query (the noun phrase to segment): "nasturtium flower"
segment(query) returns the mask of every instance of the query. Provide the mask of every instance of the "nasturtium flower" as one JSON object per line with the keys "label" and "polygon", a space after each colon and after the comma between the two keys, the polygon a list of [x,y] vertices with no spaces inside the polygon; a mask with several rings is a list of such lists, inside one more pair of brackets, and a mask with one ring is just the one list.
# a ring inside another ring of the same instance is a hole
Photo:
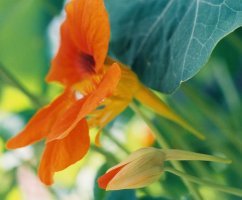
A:
{"label": "nasturtium flower", "polygon": [[158,181],[164,170],[165,161],[174,160],[192,160],[209,161],[225,163],[229,163],[229,160],[217,157],[204,154],[197,153],[173,149],[158,149],[151,147],[146,148],[142,148],[134,152],[124,160],[124,161],[108,170],[105,174],[98,179],[98,183],[101,188],[108,190],[113,190],[130,189],[141,188],[147,186],[156,181]]}
{"label": "nasturtium flower", "polygon": [[153,109],[158,114],[174,121],[186,128],[199,137],[204,137],[173,112],[155,95],[139,81],[136,75],[126,66],[118,62],[107,56],[108,48],[110,37],[110,28],[108,16],[104,4],[102,0],[71,0],[66,7],[66,18],[61,27],[61,32],[60,47],[56,55],[52,61],[51,67],[46,79],[49,82],[55,81],[61,83],[64,87],[64,92],[51,103],[38,111],[29,122],[23,131],[8,141],[7,147],[11,149],[23,147],[44,139],[46,140],[46,144],[39,167],[39,176],[42,182],[48,185],[53,184],[53,176],[55,172],[62,170],[81,159],[87,153],[90,144],[89,133],[89,127],[97,127],[100,133],[101,129],[123,111],[134,98]]}
{"label": "nasturtium flower", "polygon": [[[38,111],[29,122],[23,131],[8,141],[7,146],[9,149],[24,147],[46,138],[46,144],[39,167],[39,176],[42,182],[48,185],[53,184],[53,176],[55,172],[62,170],[81,159],[87,152],[90,146],[89,131],[86,115],[95,110],[104,99],[113,94],[115,88],[116,88],[121,76],[121,71],[119,65],[115,63],[104,67],[104,61],[107,53],[110,36],[110,30],[108,16],[102,0],[71,0],[66,7],[66,18],[61,28],[61,36],[60,47],[54,59],[49,73],[47,76],[47,81],[56,81],[61,83],[65,87],[64,92],[51,103]],[[78,98],[77,92],[84,94],[83,98]]]}
{"label": "nasturtium flower", "polygon": [[[55,172],[62,170],[81,159],[88,151],[90,143],[88,131],[88,125],[85,117],[91,110],[96,108],[103,99],[112,93],[112,89],[116,87],[120,74],[119,68],[114,64],[105,75],[95,90],[90,94],[81,99],[76,99],[75,93],[70,89],[66,89],[62,95],[60,96],[49,105],[38,111],[29,122],[23,131],[8,141],[7,146],[9,148],[18,148],[32,144],[42,139],[46,139],[46,146],[41,161],[39,169],[39,176],[42,182],[48,185],[53,183],[52,177]],[[112,75],[110,79],[110,74]],[[111,85],[107,87],[110,83]]]}

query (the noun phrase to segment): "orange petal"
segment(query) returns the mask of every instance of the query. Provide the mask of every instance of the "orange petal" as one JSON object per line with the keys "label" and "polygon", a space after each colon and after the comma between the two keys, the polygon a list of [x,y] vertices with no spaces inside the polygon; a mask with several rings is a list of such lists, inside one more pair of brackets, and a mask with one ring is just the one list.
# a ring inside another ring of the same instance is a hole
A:
{"label": "orange petal", "polygon": [[[129,69],[124,65],[120,62],[121,76],[121,77],[116,89],[115,90],[114,94],[110,97],[104,100],[101,105],[100,104],[101,109],[97,109],[89,115],[91,116],[88,120],[89,127],[93,127],[91,126],[102,128],[104,127],[118,115],[127,108],[127,107],[132,100],[134,96],[134,95],[139,89],[139,83],[136,74]],[[111,65],[111,63],[115,62],[115,61],[108,57],[106,61],[105,61],[107,65]]]}
{"label": "orange petal", "polygon": [[120,166],[114,169],[113,169],[102,176],[98,179],[98,184],[100,188],[105,189],[107,188],[107,186],[109,183],[114,177],[122,168],[126,166],[126,164],[121,166]]}
{"label": "orange petal", "polygon": [[180,125],[191,132],[192,134],[196,136],[200,139],[204,140],[205,138],[205,136],[201,133],[195,129],[188,123],[182,118],[178,116],[175,112],[171,110],[168,105],[167,105],[157,96],[142,84],[140,82],[140,87],[139,91],[135,94],[135,98],[143,104],[147,106],[153,110],[153,111],[161,116],[173,121]]}
{"label": "orange petal", "polygon": [[95,145],[99,147],[103,147],[102,146],[100,138],[102,131],[103,130],[99,129],[95,137]]}
{"label": "orange petal", "polygon": [[65,114],[62,119],[59,120],[54,126],[51,133],[49,134],[47,138],[47,142],[49,142],[56,139],[62,139],[62,138],[67,136],[72,129],[76,126],[76,124],[88,114],[92,111],[108,96],[112,94],[116,87],[120,79],[121,73],[119,66],[115,63],[108,69],[103,78],[95,90],[89,95],[75,103]]}
{"label": "orange petal", "polygon": [[47,81],[58,81],[64,84],[73,84],[73,83],[81,80],[82,78],[99,71],[103,68],[103,64],[107,53],[110,36],[110,27],[107,13],[104,5],[103,0],[90,0],[92,1],[84,0],[72,0],[66,7],[67,17],[61,29],[61,44],[58,52],[52,63],[51,69],[47,77]]}
{"label": "orange petal", "polygon": [[79,62],[80,58],[79,51],[77,47],[74,43],[70,37],[70,32],[68,28],[67,22],[64,22],[64,23],[61,28],[61,41],[59,50],[57,54],[53,60],[52,61],[50,70],[46,78],[47,81],[56,81],[60,82],[65,85],[71,85],[79,81],[82,77],[82,75],[85,75],[85,66],[82,66],[82,63]]}
{"label": "orange petal", "polygon": [[53,182],[53,176],[55,172],[60,171],[64,169],[78,161],[86,154],[90,146],[90,142],[87,123],[85,119],[82,119],[70,133],[69,135],[61,140],[57,140],[47,143],[45,150],[43,154],[39,169],[39,176],[42,182],[50,186]]}
{"label": "orange petal", "polygon": [[[65,135],[65,136],[71,132],[73,128],[75,128],[77,123],[82,119],[78,120],[77,121],[78,115],[83,106],[83,104],[86,100],[86,98],[79,100],[74,103],[63,115],[62,117],[57,120],[55,124],[53,124],[53,127],[50,133],[47,137],[47,141],[45,142],[49,142],[56,139],[63,139],[63,132],[67,133]],[[83,116],[82,120],[84,118]]]}
{"label": "orange petal", "polygon": [[7,142],[7,148],[11,149],[16,148],[22,147],[36,142],[46,137],[50,131],[53,124],[62,114],[68,107],[71,104],[75,101],[74,97],[73,97],[71,92],[68,88],[63,94],[58,97],[50,104],[39,110],[32,118],[28,123],[24,130],[19,133],[19,134],[12,138]]}

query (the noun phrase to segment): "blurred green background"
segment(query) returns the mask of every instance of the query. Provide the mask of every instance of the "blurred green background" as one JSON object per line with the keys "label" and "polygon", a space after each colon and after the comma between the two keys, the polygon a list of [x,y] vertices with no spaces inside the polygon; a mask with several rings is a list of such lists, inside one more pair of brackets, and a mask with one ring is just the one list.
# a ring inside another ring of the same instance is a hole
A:
{"label": "blurred green background", "polygon": [[[117,200],[126,199],[135,200],[192,199],[180,179],[170,174],[165,174],[158,183],[153,184],[144,190],[132,190],[112,192],[105,192],[97,187],[96,177],[101,175],[111,166],[122,159],[130,152],[142,146],[156,145],[149,130],[141,119],[128,109],[106,128],[102,138],[103,147],[99,148],[93,145],[88,154],[84,159],[64,171],[57,174],[55,184],[49,188],[41,184],[36,176],[36,172],[43,147],[43,143],[14,151],[6,151],[5,142],[23,128],[25,124],[35,112],[38,106],[50,101],[60,91],[60,87],[56,85],[47,85],[44,80],[50,65],[50,61],[58,45],[59,26],[63,18],[63,2],[59,0],[17,0],[2,0],[0,4],[0,148],[0,199],[13,200],[19,199],[36,200],[63,199],[74,200]],[[217,155],[225,156],[233,161],[231,165],[216,164],[201,162],[186,162],[182,163],[188,173],[220,184],[238,188],[242,188],[241,158],[242,148],[242,108],[241,104],[242,78],[242,29],[238,29],[222,40],[217,46],[205,67],[194,78],[183,84],[181,88],[171,95],[160,95],[169,105],[195,127],[206,135],[206,141],[200,141],[175,124],[157,116],[144,109],[172,148],[176,148]],[[196,186],[205,200],[221,199],[238,200],[242,198],[224,194],[206,186]],[[26,93],[31,95],[32,99],[28,98]]]}

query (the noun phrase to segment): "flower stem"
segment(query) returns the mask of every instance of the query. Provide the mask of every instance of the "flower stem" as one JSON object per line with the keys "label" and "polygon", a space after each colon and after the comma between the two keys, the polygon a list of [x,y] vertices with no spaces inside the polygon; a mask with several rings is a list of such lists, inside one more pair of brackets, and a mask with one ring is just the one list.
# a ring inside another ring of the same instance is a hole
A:
{"label": "flower stem", "polygon": [[242,41],[240,37],[235,33],[231,34],[227,37],[226,38],[227,41],[231,43],[230,44],[236,48],[241,54],[242,52],[242,48],[241,44],[242,46]]}
{"label": "flower stem", "polygon": [[[200,113],[204,114],[208,120],[212,123],[227,140],[228,141],[240,152],[242,152],[242,143],[240,135],[235,132],[239,132],[236,128],[235,130],[231,127],[231,123],[229,118],[227,117],[225,112],[220,112],[219,108],[207,95],[206,97],[201,93],[198,92],[192,87],[187,84],[184,84],[182,88],[182,89],[187,96],[196,104],[198,109],[199,109]],[[236,155],[234,153],[231,148],[230,148],[226,145],[222,145],[219,143],[214,141],[217,141],[217,136],[211,134],[208,129],[207,131],[208,135],[207,136],[208,140],[207,141],[213,149],[214,150],[218,149],[217,150],[225,152],[227,157],[228,157],[233,161],[233,165],[231,167],[237,172],[238,176],[241,176],[241,167],[242,163],[240,159],[237,159]],[[217,116],[218,111],[220,113],[220,117]]]}
{"label": "flower stem", "polygon": [[[180,149],[182,149],[190,151],[193,149],[191,149],[191,145],[189,145],[187,141],[182,138],[181,134],[177,134],[176,137],[172,137],[173,144]],[[190,165],[196,172],[196,174],[199,174],[199,176],[208,176],[210,175],[208,170],[207,170],[205,165],[199,161],[197,162],[191,162]],[[176,131],[176,127],[171,126],[165,121],[161,119],[160,119],[162,123],[162,128],[165,134],[170,133],[171,133]]]}
{"label": "flower stem", "polygon": [[107,160],[107,162],[111,164],[112,165],[116,165],[119,161],[115,156],[102,148],[100,148],[94,145],[91,145],[90,148],[95,151],[105,156]]}
{"label": "flower stem", "polygon": [[17,88],[25,95],[30,99],[34,107],[38,107],[37,108],[42,106],[43,105],[40,101],[39,98],[34,95],[25,88],[11,73],[12,72],[9,72],[0,62],[0,74],[4,76],[10,83],[12,85]]}
{"label": "flower stem", "polygon": [[117,140],[112,134],[107,131],[105,131],[103,130],[106,136],[116,145],[118,146],[116,147],[118,147],[124,152],[127,154],[130,154],[131,152]]}
{"label": "flower stem", "polygon": [[231,194],[242,197],[242,190],[235,188],[230,187],[221,185],[219,184],[213,183],[209,181],[200,179],[200,178],[195,177],[184,173],[169,167],[165,167],[164,170],[164,171],[169,172],[182,178],[195,183],[208,186],[219,191],[225,192],[226,193]]}
{"label": "flower stem", "polygon": [[[157,139],[157,141],[161,147],[165,149],[169,149],[170,148],[169,146],[159,131],[153,124],[139,108],[133,101],[130,105],[130,108],[143,119],[152,131],[152,132]],[[184,184],[195,200],[202,200],[202,198],[200,194],[197,190],[187,179],[183,178],[182,179],[182,180]],[[185,172],[185,171],[182,165],[177,161],[170,161],[173,167],[178,170],[181,171]]]}

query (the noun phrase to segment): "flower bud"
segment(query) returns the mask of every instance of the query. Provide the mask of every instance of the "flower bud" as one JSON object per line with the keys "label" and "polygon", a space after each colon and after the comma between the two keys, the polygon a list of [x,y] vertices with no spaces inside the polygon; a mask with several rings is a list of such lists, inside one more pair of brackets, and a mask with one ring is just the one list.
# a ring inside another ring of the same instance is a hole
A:
{"label": "flower bud", "polygon": [[165,160],[165,154],[160,150],[153,148],[143,148],[138,150],[133,153],[124,161],[110,169],[106,174],[99,178],[98,182],[100,187],[107,190],[114,190],[134,188],[138,188],[143,187],[149,184],[158,180],[160,176],[163,171],[163,164]]}
{"label": "flower bud", "polygon": [[151,147],[146,148],[142,148],[134,152],[124,161],[110,169],[102,176],[98,179],[98,183],[101,188],[108,190],[113,190],[128,189],[139,188],[144,187],[158,180],[164,171],[164,162],[170,160],[198,160],[219,162],[226,163],[231,162],[225,159],[203,154],[196,153],[185,151],[173,149],[158,149]]}

